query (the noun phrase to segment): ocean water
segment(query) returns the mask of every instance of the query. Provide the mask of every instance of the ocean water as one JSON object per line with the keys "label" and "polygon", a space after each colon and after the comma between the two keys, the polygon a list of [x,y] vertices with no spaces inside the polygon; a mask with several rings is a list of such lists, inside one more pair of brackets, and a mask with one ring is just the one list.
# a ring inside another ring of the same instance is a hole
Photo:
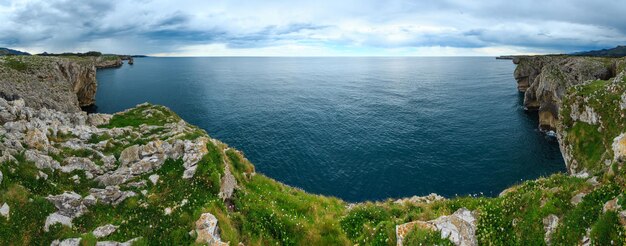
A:
{"label": "ocean water", "polygon": [[118,69],[98,70],[97,112],[113,113],[146,102],[168,106],[189,122],[203,128],[212,136],[244,152],[261,173],[292,186],[314,193],[335,196],[350,201],[378,200],[436,193],[446,196],[473,194],[496,195],[511,184],[566,170],[556,141],[537,132],[537,115],[525,113],[521,105],[523,98],[517,91],[513,75],[514,65],[509,61],[496,60],[491,57],[391,58],[138,58],[132,66],[126,65]]}

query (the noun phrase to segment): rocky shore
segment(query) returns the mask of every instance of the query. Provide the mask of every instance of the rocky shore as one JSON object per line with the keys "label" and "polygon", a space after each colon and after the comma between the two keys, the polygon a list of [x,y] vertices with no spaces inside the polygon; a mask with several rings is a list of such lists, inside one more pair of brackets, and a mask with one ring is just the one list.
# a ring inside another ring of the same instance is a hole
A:
{"label": "rocky shore", "polygon": [[0,208],[0,245],[186,245],[193,244],[216,245],[580,245],[626,245],[626,239],[626,72],[623,59],[548,56],[515,58],[518,87],[529,99],[524,103],[539,112],[543,129],[556,131],[570,172],[520,183],[505,190],[497,197],[468,196],[444,198],[435,194],[383,201],[349,204],[337,198],[316,195],[282,184],[255,172],[254,167],[242,153],[211,137],[203,130],[189,124],[165,107],[145,104],[112,115],[81,113],[79,106],[89,103],[96,89],[95,72],[97,67],[117,66],[122,60],[91,60],[35,57],[0,57]]}

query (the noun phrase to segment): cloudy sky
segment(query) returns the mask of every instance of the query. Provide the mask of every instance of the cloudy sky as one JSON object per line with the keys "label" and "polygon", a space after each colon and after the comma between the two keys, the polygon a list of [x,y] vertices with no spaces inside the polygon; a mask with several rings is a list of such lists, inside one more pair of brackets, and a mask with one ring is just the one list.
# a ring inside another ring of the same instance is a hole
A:
{"label": "cloudy sky", "polygon": [[626,43],[626,2],[622,0],[500,0],[471,1],[467,0],[389,0],[317,0],[311,1],[283,0],[233,1],[207,0],[178,0],[174,1],[150,0],[74,0],[0,0],[0,47],[10,47],[36,53],[45,51],[53,52],[97,50],[110,53],[141,54],[179,56],[375,56],[383,55],[398,56],[485,55],[554,53],[606,48]]}

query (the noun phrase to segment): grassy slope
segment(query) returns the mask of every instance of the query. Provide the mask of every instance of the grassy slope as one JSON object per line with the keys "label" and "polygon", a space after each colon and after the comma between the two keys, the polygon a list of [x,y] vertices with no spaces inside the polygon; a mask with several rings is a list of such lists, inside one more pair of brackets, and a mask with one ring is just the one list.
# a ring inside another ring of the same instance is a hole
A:
{"label": "grassy slope", "polygon": [[[136,244],[194,244],[194,239],[188,232],[193,230],[195,221],[202,212],[211,212],[218,218],[223,240],[235,245],[238,241],[248,245],[355,245],[395,245],[395,225],[417,220],[430,220],[453,212],[462,207],[479,211],[477,238],[481,245],[544,245],[543,218],[550,214],[557,215],[561,220],[552,240],[554,245],[575,245],[591,228],[590,235],[593,243],[604,244],[612,240],[616,245],[624,244],[624,231],[615,212],[602,213],[602,207],[605,202],[618,196],[623,204],[626,173],[620,164],[611,163],[612,172],[605,172],[602,156],[611,157],[610,141],[624,129],[624,120],[613,99],[625,90],[626,81],[620,83],[616,92],[608,92],[609,82],[601,81],[573,88],[568,98],[583,96],[591,98],[588,102],[601,116],[603,120],[601,132],[579,122],[573,122],[562,116],[577,158],[598,175],[602,185],[594,187],[583,179],[559,174],[523,183],[509,189],[504,196],[493,198],[477,197],[459,197],[427,204],[398,204],[391,201],[358,204],[348,209],[346,203],[336,198],[314,195],[281,184],[260,174],[252,175],[254,168],[241,153],[221,144],[207,143],[209,153],[204,157],[194,178],[189,180],[180,179],[183,171],[181,160],[170,160],[157,172],[161,177],[159,185],[147,185],[148,195],[129,198],[116,207],[101,205],[90,207],[88,213],[74,220],[74,228],[56,225],[46,234],[42,229],[46,216],[56,210],[43,198],[49,194],[58,194],[69,189],[85,196],[89,187],[98,187],[96,183],[84,182],[75,185],[70,177],[76,174],[87,180],[81,172],[65,174],[48,170],[48,181],[36,179],[37,169],[20,155],[17,163],[1,163],[0,168],[5,177],[0,187],[0,203],[8,202],[12,212],[9,221],[0,216],[0,245],[47,244],[57,238],[82,237],[84,245],[94,245],[95,239],[90,233],[95,227],[110,223],[120,225],[120,229],[103,240],[125,241],[139,236],[143,238]],[[160,106],[143,106],[114,116],[107,128],[130,126],[137,128],[142,124],[160,126],[180,119],[172,112]],[[224,202],[217,196],[224,164],[230,165],[240,186],[232,200]],[[437,233],[416,230],[407,237],[406,244],[443,244]],[[112,144],[107,152],[117,155],[128,145],[145,143],[151,139],[137,139],[130,134],[125,145]],[[146,109],[154,109],[162,112],[161,116],[146,118],[141,111]],[[569,199],[581,192],[588,193],[578,205],[572,205]],[[55,158],[62,159],[68,156],[89,156],[89,153],[67,152]],[[164,215],[165,208],[180,205],[185,198],[189,203],[174,209],[172,215]],[[206,135],[204,131],[198,129],[183,138],[191,139]],[[111,138],[106,136],[94,136],[92,142]],[[121,187],[138,193],[140,189]]]}

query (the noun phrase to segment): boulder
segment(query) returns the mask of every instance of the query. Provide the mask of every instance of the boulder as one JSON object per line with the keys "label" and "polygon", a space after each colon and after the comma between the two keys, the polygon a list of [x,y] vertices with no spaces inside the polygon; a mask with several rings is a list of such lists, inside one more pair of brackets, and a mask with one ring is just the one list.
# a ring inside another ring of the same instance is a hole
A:
{"label": "boulder", "polygon": [[74,192],[65,192],[59,195],[49,196],[45,199],[54,204],[58,211],[56,213],[66,216],[70,218],[75,218],[80,216],[86,212],[87,208],[82,201],[82,197],[78,194]]}

